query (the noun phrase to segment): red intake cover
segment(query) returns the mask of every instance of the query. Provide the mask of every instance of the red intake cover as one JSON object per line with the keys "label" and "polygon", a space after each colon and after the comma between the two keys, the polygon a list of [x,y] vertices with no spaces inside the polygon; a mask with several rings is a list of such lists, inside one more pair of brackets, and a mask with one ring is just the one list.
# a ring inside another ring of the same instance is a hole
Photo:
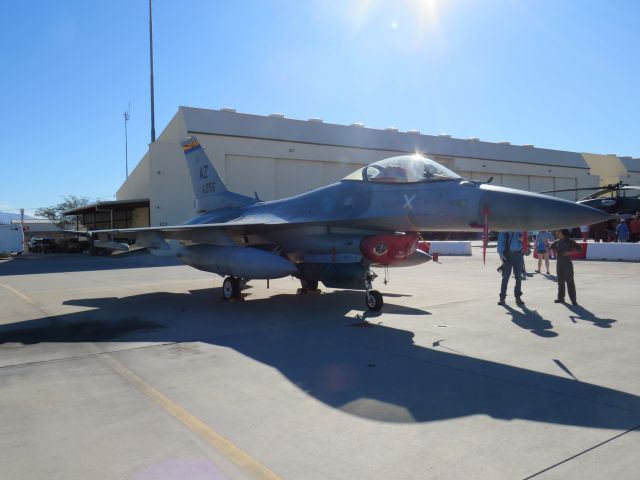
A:
{"label": "red intake cover", "polygon": [[367,237],[363,239],[360,245],[360,249],[362,253],[367,259],[376,264],[386,265],[405,260],[415,252],[419,237],[417,232],[414,232],[403,235],[380,235]]}

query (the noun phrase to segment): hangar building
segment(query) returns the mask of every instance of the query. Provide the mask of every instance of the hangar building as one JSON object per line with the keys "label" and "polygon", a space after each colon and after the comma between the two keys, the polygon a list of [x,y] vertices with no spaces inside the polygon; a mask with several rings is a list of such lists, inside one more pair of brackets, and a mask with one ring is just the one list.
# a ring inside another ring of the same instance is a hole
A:
{"label": "hangar building", "polygon": [[[419,152],[429,156],[467,179],[485,181],[492,177],[493,184],[536,192],[581,187],[595,187],[621,181],[640,184],[640,159],[544,149],[528,145],[512,145],[508,142],[485,142],[476,138],[460,139],[445,135],[424,135],[417,131],[401,132],[394,128],[380,129],[367,128],[361,124],[341,125],[324,123],[321,119],[297,120],[289,119],[280,114],[265,116],[238,113],[233,109],[212,110],[187,107],[181,107],[117,192],[117,203],[149,201],[132,208],[131,218],[148,219],[150,227],[182,223],[194,214],[194,202],[191,184],[180,144],[187,136],[196,135],[230,190],[252,196],[256,194],[263,200],[271,200],[305,192],[339,180],[364,165],[391,156]],[[557,195],[573,200],[580,196],[580,192],[565,192]]]}

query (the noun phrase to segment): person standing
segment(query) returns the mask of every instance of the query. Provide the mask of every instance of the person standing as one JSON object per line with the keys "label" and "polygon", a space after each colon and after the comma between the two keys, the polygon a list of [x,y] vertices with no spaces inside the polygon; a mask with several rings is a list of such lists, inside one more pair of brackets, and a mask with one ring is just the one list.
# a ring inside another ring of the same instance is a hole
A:
{"label": "person standing", "polygon": [[522,279],[526,281],[527,275],[525,260],[525,256],[530,255],[530,247],[528,239],[528,232],[523,230],[521,239],[522,245],[522,266],[521,264]]}
{"label": "person standing", "polygon": [[538,259],[538,267],[536,271],[538,273],[540,273],[543,259],[544,260],[546,269],[546,274],[549,275],[549,245],[551,244],[552,236],[550,232],[544,230],[538,232],[536,236],[535,242],[535,246]]}
{"label": "person standing", "polygon": [[505,305],[506,293],[512,269],[515,277],[514,295],[516,300],[516,304],[521,306],[523,305],[521,285],[522,277],[522,264],[523,260],[521,232],[500,232],[498,236],[498,245],[497,250],[502,262],[500,269],[502,276],[498,305]]}
{"label": "person standing", "polygon": [[580,251],[581,247],[572,239],[570,238],[568,229],[563,229],[558,232],[558,239],[550,245],[550,249],[556,251],[557,259],[556,265],[557,267],[557,275],[558,289],[557,298],[553,301],[556,303],[565,303],[565,284],[572,305],[577,305],[576,291],[574,279],[574,273],[572,260],[570,256],[572,252]]}
{"label": "person standing", "polygon": [[630,232],[630,241],[634,243],[638,242],[640,239],[640,211],[636,211],[635,216],[630,219],[628,224]]}
{"label": "person standing", "polygon": [[629,239],[629,229],[626,223],[625,219],[621,219],[619,224],[616,227],[616,234],[617,242],[619,243],[623,243],[628,241]]}
{"label": "person standing", "polygon": [[580,232],[583,239],[583,242],[586,242],[589,237],[589,229],[590,231],[589,225],[581,225],[580,228]]}

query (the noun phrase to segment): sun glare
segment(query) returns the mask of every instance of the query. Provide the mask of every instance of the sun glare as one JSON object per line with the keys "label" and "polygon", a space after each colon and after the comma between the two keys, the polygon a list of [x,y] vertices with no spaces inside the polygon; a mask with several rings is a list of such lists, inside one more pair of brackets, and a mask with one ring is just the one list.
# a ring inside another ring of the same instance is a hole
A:
{"label": "sun glare", "polygon": [[352,0],[346,12],[352,28],[356,31],[363,30],[380,18],[391,17],[391,21],[387,24],[391,29],[398,30],[402,24],[402,29],[409,32],[413,30],[419,41],[426,35],[436,30],[443,13],[450,0],[406,0],[393,2],[384,0]]}
{"label": "sun glare", "polygon": [[426,29],[433,28],[438,23],[439,19],[449,0],[411,0],[411,9],[415,12],[418,23],[419,33],[421,37],[424,34]]}

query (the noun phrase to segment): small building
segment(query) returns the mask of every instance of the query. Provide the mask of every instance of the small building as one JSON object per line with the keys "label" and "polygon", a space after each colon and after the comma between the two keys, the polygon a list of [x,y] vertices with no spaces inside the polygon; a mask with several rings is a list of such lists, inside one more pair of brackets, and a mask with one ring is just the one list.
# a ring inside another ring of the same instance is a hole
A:
{"label": "small building", "polygon": [[[599,155],[538,148],[531,145],[513,145],[508,142],[484,142],[477,138],[461,139],[445,135],[425,135],[415,130],[401,132],[395,128],[379,129],[367,128],[361,124],[343,125],[325,123],[320,119],[298,120],[285,118],[281,113],[264,116],[239,113],[232,109],[211,110],[186,107],[181,107],[117,192],[118,202],[148,201],[148,226],[162,226],[184,222],[194,214],[194,200],[191,184],[180,143],[189,136],[196,136],[230,190],[247,195],[257,195],[265,201],[302,193],[339,180],[364,165],[387,157],[411,153],[423,153],[466,178],[536,192],[597,186],[621,180],[628,183],[640,183],[640,159],[610,155]],[[101,213],[101,221],[92,222],[89,217],[82,220],[89,228],[108,225],[107,213]],[[581,196],[581,192],[559,192],[558,196],[573,200]],[[126,224],[143,223],[144,213],[137,219]]]}
{"label": "small building", "polygon": [[150,225],[149,210],[149,199],[130,199],[128,200],[103,201],[79,207],[63,212],[66,215],[76,217],[76,230],[84,230],[123,229],[129,228],[146,227]]}
{"label": "small building", "polygon": [[28,242],[31,238],[38,237],[42,237],[63,238],[65,236],[60,228],[48,219],[38,218],[26,218],[22,221],[19,219],[12,219],[10,224],[19,226],[23,224],[24,238],[25,242]]}

